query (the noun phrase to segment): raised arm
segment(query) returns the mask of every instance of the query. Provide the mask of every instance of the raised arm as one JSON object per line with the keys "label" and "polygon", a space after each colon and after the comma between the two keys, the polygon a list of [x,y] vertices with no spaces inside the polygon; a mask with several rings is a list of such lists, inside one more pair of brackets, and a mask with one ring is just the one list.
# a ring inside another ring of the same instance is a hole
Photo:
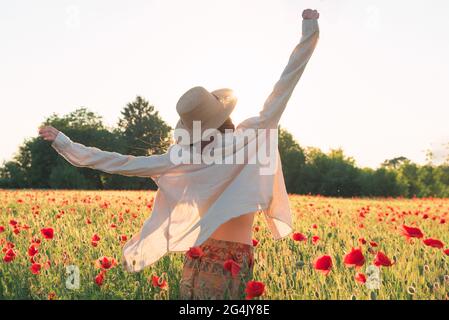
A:
{"label": "raised arm", "polygon": [[320,14],[315,10],[306,9],[303,13],[302,30],[302,36],[300,41],[293,51],[290,57],[287,65],[278,81],[275,85],[271,93],[265,102],[263,108],[258,117],[250,118],[241,125],[259,128],[276,128],[289,99],[305,68],[315,48],[318,41],[319,35],[318,19]]}
{"label": "raised arm", "polygon": [[47,140],[53,141],[51,145],[56,151],[70,163],[77,167],[86,167],[113,174],[118,174],[126,176],[149,177],[157,176],[169,168],[172,164],[167,153],[162,155],[144,156],[123,155],[116,152],[110,152],[101,150],[95,147],[88,147],[73,141],[63,133],[51,127],[40,128],[40,133],[43,138]]}

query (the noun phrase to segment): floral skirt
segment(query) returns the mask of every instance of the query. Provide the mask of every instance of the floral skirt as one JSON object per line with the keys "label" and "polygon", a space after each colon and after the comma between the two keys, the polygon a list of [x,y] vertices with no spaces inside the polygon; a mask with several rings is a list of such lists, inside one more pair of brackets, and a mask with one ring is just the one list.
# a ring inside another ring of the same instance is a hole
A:
{"label": "floral skirt", "polygon": [[204,254],[198,258],[193,258],[186,254],[180,284],[180,299],[184,299],[194,300],[198,299],[205,300],[244,299],[246,283],[252,279],[254,263],[254,249],[252,245],[208,238],[200,247]]}

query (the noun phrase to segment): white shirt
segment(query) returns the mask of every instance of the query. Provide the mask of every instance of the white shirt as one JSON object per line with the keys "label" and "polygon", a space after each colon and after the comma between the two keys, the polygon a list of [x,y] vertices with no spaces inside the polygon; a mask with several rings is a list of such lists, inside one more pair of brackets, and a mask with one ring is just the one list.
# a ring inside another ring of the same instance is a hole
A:
{"label": "white shirt", "polygon": [[[233,218],[258,211],[263,212],[274,239],[280,239],[290,234],[292,230],[292,218],[278,151],[276,146],[275,155],[275,170],[270,174],[261,174],[262,164],[249,161],[257,156],[256,152],[247,149],[249,162],[241,164],[174,164],[169,153],[180,145],[171,145],[166,154],[147,156],[134,156],[104,151],[94,147],[88,147],[72,141],[60,131],[51,146],[71,164],[78,167],[86,167],[114,174],[152,178],[159,187],[155,199],[152,214],[144,223],[140,231],[129,240],[123,248],[123,258],[127,270],[133,272],[139,271],[157,261],[168,252],[183,252],[192,247],[200,245],[222,224]],[[258,117],[249,118],[238,125],[233,135],[238,139],[243,136],[248,129],[276,129],[282,113],[316,46],[319,35],[318,21],[313,20],[303,20],[301,40],[292,53],[285,69],[265,103]],[[214,145],[218,149],[223,148],[226,155],[231,155],[229,145]],[[247,147],[248,143],[237,147],[232,153]]]}

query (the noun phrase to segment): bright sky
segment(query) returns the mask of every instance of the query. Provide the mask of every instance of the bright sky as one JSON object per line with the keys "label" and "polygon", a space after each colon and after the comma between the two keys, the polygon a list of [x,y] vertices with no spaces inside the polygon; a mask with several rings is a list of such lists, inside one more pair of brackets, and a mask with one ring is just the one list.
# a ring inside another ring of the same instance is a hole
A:
{"label": "bright sky", "polygon": [[239,99],[233,118],[236,123],[258,113],[286,64],[291,52],[300,39],[302,10],[309,7],[320,11],[320,42],[302,77],[281,120],[281,125],[293,133],[302,146],[316,146],[325,151],[339,146],[361,166],[377,167],[384,159],[403,156],[424,164],[426,149],[431,148],[441,152],[441,143],[449,141],[449,62],[449,2],[445,0],[422,1],[352,0],[157,0],[114,1],[110,0],[55,0],[27,1],[0,1],[0,161],[9,160],[25,138],[36,136],[38,125],[54,111],[61,115],[85,106],[103,116],[107,125],[115,125],[123,107],[137,95],[142,95],[155,105],[164,119],[173,127],[178,118],[174,107],[180,95],[192,86],[201,85],[210,90],[222,87],[234,88]]}

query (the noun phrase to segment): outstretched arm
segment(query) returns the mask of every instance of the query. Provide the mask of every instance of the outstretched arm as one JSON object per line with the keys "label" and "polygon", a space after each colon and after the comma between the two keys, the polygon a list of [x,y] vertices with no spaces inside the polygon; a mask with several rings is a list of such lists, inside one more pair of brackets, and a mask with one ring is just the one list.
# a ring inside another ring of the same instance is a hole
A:
{"label": "outstretched arm", "polygon": [[112,152],[104,151],[94,147],[88,147],[73,141],[63,133],[52,127],[44,127],[39,130],[41,137],[52,142],[51,146],[63,157],[70,163],[77,167],[86,167],[113,174],[118,174],[126,176],[149,177],[157,176],[166,170],[171,164],[168,154],[148,156],[141,156],[123,155],[116,152]]}
{"label": "outstretched arm", "polygon": [[251,118],[242,123],[243,126],[249,126],[255,128],[277,128],[278,123],[290,97],[304,70],[317,44],[319,36],[319,30],[318,23],[319,13],[315,10],[308,9],[303,11],[302,34],[300,42],[293,51],[290,57],[287,65],[278,81],[275,85],[271,93],[265,102],[263,108],[258,117]]}

